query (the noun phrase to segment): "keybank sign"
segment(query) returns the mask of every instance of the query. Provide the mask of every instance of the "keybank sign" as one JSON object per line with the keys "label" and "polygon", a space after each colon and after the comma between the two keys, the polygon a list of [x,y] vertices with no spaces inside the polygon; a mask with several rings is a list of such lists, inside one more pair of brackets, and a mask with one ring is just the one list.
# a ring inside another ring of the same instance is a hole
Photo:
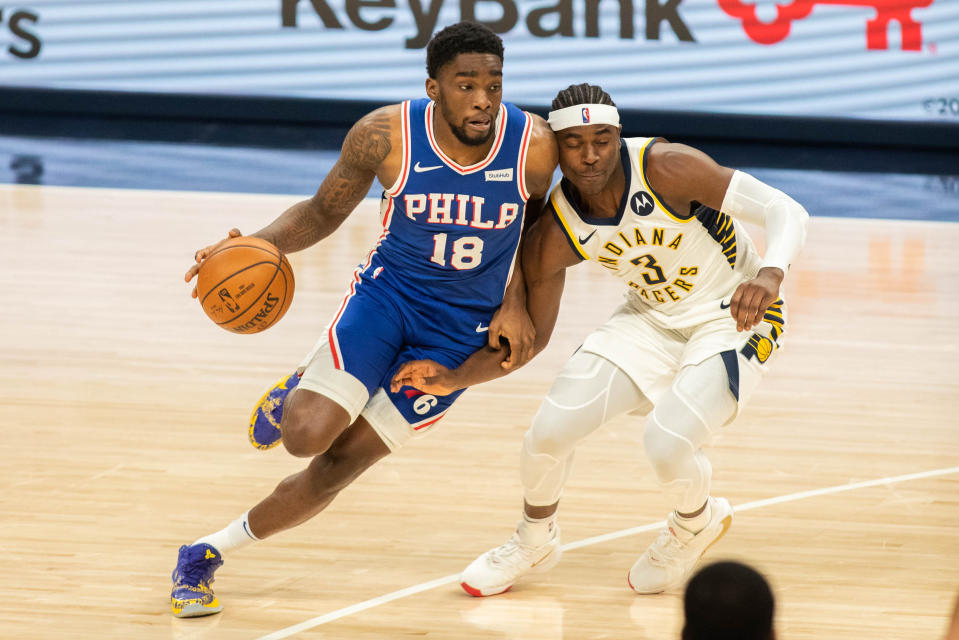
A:
{"label": "keybank sign", "polygon": [[959,65],[959,0],[236,0],[73,0],[0,0],[0,86],[60,89],[286,97],[387,103],[423,95],[423,49],[434,32],[462,18],[487,24],[507,41],[509,64],[508,100],[545,109],[561,87],[586,81],[603,86],[623,109],[705,112],[959,122]]}
{"label": "keybank sign", "polygon": [[[588,38],[599,38],[599,5],[602,0],[585,0],[585,14],[578,25],[574,16],[574,0],[559,0],[559,2],[530,10],[525,17],[525,24],[531,36],[541,38],[582,36]],[[639,9],[645,13],[645,40],[659,40],[664,23],[680,41],[695,42],[694,36],[679,14],[680,0],[605,0],[619,2],[619,38],[624,39],[635,39],[635,12]],[[345,29],[346,19],[356,28],[366,31],[380,31],[390,28],[394,23],[396,12],[404,9],[398,6],[396,0],[346,0],[343,12],[339,14],[324,0],[307,0],[326,29]],[[459,0],[460,19],[484,23],[497,33],[508,33],[519,23],[520,15],[515,0]],[[437,28],[439,16],[446,0],[409,0],[408,9],[416,26],[416,33],[404,41],[407,49],[424,48]],[[301,0],[282,0],[281,10],[283,27],[293,28],[298,26],[297,10]],[[502,16],[495,20],[477,18],[477,7],[498,9]]]}

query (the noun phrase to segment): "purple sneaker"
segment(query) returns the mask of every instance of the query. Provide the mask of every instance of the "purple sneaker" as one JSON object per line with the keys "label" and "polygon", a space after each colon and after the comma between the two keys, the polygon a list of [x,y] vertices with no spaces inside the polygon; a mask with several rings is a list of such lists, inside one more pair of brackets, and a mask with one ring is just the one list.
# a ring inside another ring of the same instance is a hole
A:
{"label": "purple sneaker", "polygon": [[281,439],[280,425],[284,402],[288,394],[298,385],[300,378],[299,373],[293,373],[283,378],[260,398],[250,418],[249,437],[251,443],[256,449],[267,450],[279,445]]}
{"label": "purple sneaker", "polygon": [[213,546],[204,543],[190,546],[184,545],[180,547],[177,564],[172,576],[173,585],[171,595],[171,602],[173,615],[180,618],[205,616],[218,613],[223,609],[211,587],[215,570],[224,564],[221,555]]}

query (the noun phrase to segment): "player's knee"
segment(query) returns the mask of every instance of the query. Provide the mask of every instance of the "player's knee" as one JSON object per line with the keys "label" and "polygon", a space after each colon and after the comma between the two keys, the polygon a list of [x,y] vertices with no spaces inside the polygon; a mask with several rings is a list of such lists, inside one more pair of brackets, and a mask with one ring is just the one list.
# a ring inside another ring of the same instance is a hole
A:
{"label": "player's knee", "polygon": [[339,413],[330,410],[330,401],[316,394],[295,394],[285,406],[281,426],[283,445],[291,455],[299,457],[311,457],[327,452],[336,439],[348,425],[348,415],[341,408]]}
{"label": "player's knee", "polygon": [[570,416],[564,415],[563,411],[554,407],[543,407],[537,412],[525,437],[525,446],[528,453],[535,456],[548,456],[555,459],[564,458],[576,445],[578,440],[571,435],[571,431],[561,427]]}
{"label": "player's knee", "polygon": [[536,432],[529,430],[526,440],[526,448],[529,454],[536,456],[541,455],[556,459],[563,457],[570,447],[566,439],[557,433],[544,430]]}
{"label": "player's knee", "polygon": [[282,442],[287,452],[296,457],[311,457],[324,453],[328,448],[328,444],[318,443],[306,429],[291,428],[283,430]]}
{"label": "player's knee", "polygon": [[655,471],[660,482],[666,484],[684,477],[695,454],[695,449],[689,440],[665,427],[657,420],[655,412],[647,421],[644,433],[644,445],[647,458]]}
{"label": "player's knee", "polygon": [[534,431],[530,428],[525,435],[523,445],[521,452],[521,473],[524,477],[528,474],[538,477],[547,473],[559,463],[559,458],[544,450],[539,445],[544,444],[537,442],[533,435]]}

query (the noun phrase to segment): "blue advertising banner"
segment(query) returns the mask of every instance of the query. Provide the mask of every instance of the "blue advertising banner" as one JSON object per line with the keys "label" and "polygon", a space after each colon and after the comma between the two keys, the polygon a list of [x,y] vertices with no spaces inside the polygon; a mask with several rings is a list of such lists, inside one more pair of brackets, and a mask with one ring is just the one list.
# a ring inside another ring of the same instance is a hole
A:
{"label": "blue advertising banner", "polygon": [[114,1],[0,0],[0,87],[395,101],[424,94],[426,42],[435,30],[464,18],[484,22],[502,35],[506,46],[504,97],[514,103],[548,106],[556,92],[575,82],[601,84],[622,108],[784,116],[859,118],[903,122],[959,122],[959,2],[952,0],[591,0],[209,0]]}

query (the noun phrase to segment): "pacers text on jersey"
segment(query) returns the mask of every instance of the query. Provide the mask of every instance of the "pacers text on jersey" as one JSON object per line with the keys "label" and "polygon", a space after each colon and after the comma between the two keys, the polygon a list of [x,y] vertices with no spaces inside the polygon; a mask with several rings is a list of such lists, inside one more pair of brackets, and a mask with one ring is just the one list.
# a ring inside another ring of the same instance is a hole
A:
{"label": "pacers text on jersey", "polygon": [[597,263],[615,272],[622,268],[631,269],[637,267],[642,268],[641,277],[642,283],[629,279],[626,283],[648,302],[656,304],[679,301],[687,293],[691,292],[695,284],[694,278],[700,272],[697,266],[681,266],[676,276],[664,273],[661,265],[650,251],[650,247],[664,247],[677,252],[682,242],[683,233],[677,232],[668,238],[664,228],[653,228],[648,241],[638,226],[631,231],[624,230],[617,233],[622,241],[618,242],[610,240],[603,245],[602,251],[597,257]]}

